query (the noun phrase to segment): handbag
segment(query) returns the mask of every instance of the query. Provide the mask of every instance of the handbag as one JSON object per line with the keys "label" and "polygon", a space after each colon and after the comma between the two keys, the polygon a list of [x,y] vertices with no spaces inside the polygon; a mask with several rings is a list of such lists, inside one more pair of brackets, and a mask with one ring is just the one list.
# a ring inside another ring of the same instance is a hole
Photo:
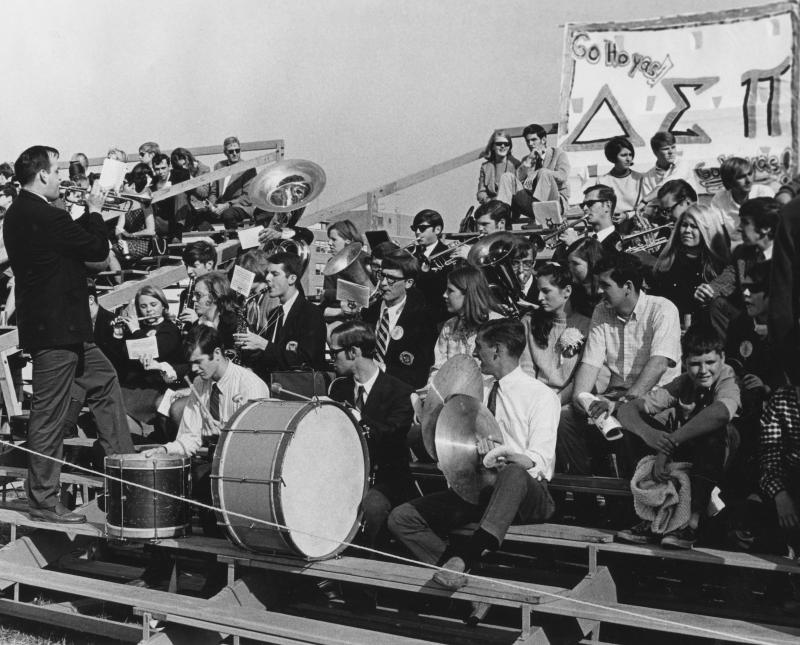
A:
{"label": "handbag", "polygon": [[150,255],[151,243],[151,238],[125,238],[118,241],[113,247],[118,256],[128,261],[139,260]]}

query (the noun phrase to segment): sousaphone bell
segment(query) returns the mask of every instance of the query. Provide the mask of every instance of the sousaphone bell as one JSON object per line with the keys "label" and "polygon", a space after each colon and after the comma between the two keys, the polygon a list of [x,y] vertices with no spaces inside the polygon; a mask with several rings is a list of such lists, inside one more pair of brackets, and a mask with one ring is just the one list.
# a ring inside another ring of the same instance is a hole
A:
{"label": "sousaphone bell", "polygon": [[511,262],[515,253],[516,245],[516,238],[512,234],[501,231],[479,238],[472,246],[467,257],[468,263],[482,270],[494,294],[500,302],[508,307],[514,317],[519,317],[522,313],[518,302],[525,299],[519,280],[512,267]]}

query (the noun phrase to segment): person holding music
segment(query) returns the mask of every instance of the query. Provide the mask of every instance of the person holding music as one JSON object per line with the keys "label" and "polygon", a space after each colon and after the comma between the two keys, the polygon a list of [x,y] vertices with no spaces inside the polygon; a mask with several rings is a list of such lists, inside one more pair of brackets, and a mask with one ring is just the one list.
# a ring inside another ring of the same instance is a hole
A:
{"label": "person holding music", "polygon": [[[427,306],[437,323],[447,318],[447,312],[444,306],[443,298],[451,265],[438,260],[430,261],[431,257],[448,251],[449,247],[440,240],[443,230],[443,219],[439,213],[430,209],[424,209],[415,215],[411,228],[415,235],[417,244],[414,250],[414,256],[419,263],[420,270],[415,283],[425,300]],[[445,256],[441,259],[446,261],[449,256]]]}
{"label": "person holding music", "polygon": [[[362,237],[351,220],[341,220],[328,226],[327,233],[329,245],[334,255],[342,251],[349,245],[353,243],[362,243]],[[350,309],[342,306],[336,297],[338,276],[334,274],[325,276],[323,282],[323,291],[320,306],[327,321],[337,320],[350,313]],[[368,275],[369,254],[363,248],[355,261],[361,264]]]}
{"label": "person holding music", "polygon": [[364,514],[364,532],[367,546],[380,547],[385,541],[386,521],[392,509],[418,495],[410,472],[406,436],[412,421],[413,413],[410,397],[413,389],[407,384],[381,370],[375,360],[376,338],[373,326],[360,321],[347,321],[331,331],[330,345],[334,369],[338,377],[331,386],[330,397],[353,408],[354,414],[367,435],[375,481],[361,503]]}
{"label": "person holding music", "polygon": [[480,168],[476,199],[480,205],[491,199],[496,199],[500,178],[506,173],[515,173],[521,162],[511,154],[512,146],[512,139],[505,130],[498,130],[491,135],[481,157],[485,159]]}
{"label": "person holding music", "polygon": [[526,333],[526,348],[520,360],[520,366],[524,371],[545,384],[558,394],[562,405],[568,404],[572,396],[574,374],[578,366],[589,328],[590,319],[570,308],[570,298],[573,292],[571,274],[567,268],[557,262],[547,262],[537,271],[538,308],[522,318]]}
{"label": "person holding music", "polygon": [[266,277],[269,298],[277,298],[280,305],[272,309],[263,334],[259,335],[249,330],[235,333],[236,346],[242,350],[253,352],[248,362],[258,374],[267,375],[275,371],[304,368],[319,369],[324,368],[325,325],[322,313],[318,307],[307,300],[301,289],[300,282],[303,268],[301,259],[296,255],[284,252],[269,256]]}
{"label": "person holding music", "polygon": [[[519,360],[525,346],[525,329],[520,321],[503,319],[487,321],[479,330],[473,354],[480,364],[482,373],[491,378],[484,388],[484,402],[498,422],[501,436],[477,440],[476,451],[486,469],[496,474],[495,483],[482,489],[477,505],[465,501],[452,488],[415,499],[394,509],[388,519],[389,531],[422,562],[442,565],[445,570],[434,573],[433,582],[453,591],[467,584],[465,574],[478,562],[484,551],[498,549],[510,525],[516,522],[529,523],[545,521],[554,513],[554,504],[546,484],[553,474],[557,429],[560,406],[557,395],[549,388],[520,370]],[[479,522],[479,527],[464,544],[448,546],[443,538],[452,530],[471,522]]]}
{"label": "person holding music", "polygon": [[383,258],[378,287],[382,298],[363,311],[362,320],[375,326],[377,342],[375,359],[384,366],[386,373],[416,388],[424,387],[430,368],[434,361],[434,347],[437,335],[436,326],[420,292],[413,287],[418,273],[418,261],[404,249],[387,253]]}
{"label": "person holding music", "polygon": [[[259,399],[270,399],[270,393],[267,384],[249,369],[237,365],[227,358],[221,336],[217,330],[200,324],[190,332],[184,345],[192,373],[196,374],[191,385],[191,394],[183,412],[175,440],[144,452],[146,457],[163,454],[191,457],[196,455],[204,442],[214,444],[222,428],[237,411],[249,401]],[[210,473],[211,463],[203,463],[193,466],[193,495],[197,500],[211,505]],[[204,508],[200,518],[206,533],[213,533],[216,523],[212,514]]]}
{"label": "person holding music", "polygon": [[434,350],[434,361],[428,381],[430,383],[436,373],[448,359],[458,354],[473,355],[475,340],[480,326],[488,320],[497,319],[503,317],[498,311],[499,306],[482,271],[476,267],[465,265],[454,270],[449,274],[444,298],[447,310],[452,316],[444,324],[439,334]]}
{"label": "person holding music", "polygon": [[86,400],[97,422],[100,446],[105,454],[131,453],[134,449],[127,424],[118,378],[113,367],[93,341],[85,262],[100,262],[108,256],[107,231],[101,215],[104,196],[97,187],[87,194],[87,210],[75,220],[66,212],[49,205],[59,197],[58,150],[45,146],[34,146],[24,151],[15,162],[15,173],[24,188],[9,208],[3,221],[3,235],[16,282],[17,321],[20,347],[31,354],[33,392],[27,446],[31,451],[26,488],[31,518],[58,523],[85,522],[85,516],[73,513],[60,502],[60,463],[47,458],[62,459],[63,431],[73,383],[86,391]]}

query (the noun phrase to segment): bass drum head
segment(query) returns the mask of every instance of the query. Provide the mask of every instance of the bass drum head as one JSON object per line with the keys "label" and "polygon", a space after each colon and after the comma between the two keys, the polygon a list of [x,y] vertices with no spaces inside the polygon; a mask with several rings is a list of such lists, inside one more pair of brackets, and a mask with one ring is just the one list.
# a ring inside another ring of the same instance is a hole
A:
{"label": "bass drum head", "polygon": [[299,551],[312,560],[333,556],[345,548],[341,543],[350,541],[358,529],[361,502],[367,489],[368,465],[366,446],[360,431],[350,415],[337,404],[325,402],[318,404],[308,403],[292,420],[291,427],[294,431],[283,456],[280,472],[283,485],[276,487],[279,521],[289,528],[289,538]]}

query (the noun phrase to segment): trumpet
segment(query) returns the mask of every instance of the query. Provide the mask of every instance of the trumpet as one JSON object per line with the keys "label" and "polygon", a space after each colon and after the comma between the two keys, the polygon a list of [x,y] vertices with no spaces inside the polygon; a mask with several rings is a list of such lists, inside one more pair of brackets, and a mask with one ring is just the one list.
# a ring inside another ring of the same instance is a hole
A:
{"label": "trumpet", "polygon": [[449,245],[447,249],[431,255],[429,258],[423,259],[423,263],[421,270],[425,272],[432,270],[437,271],[441,270],[448,266],[456,264],[461,259],[452,255],[454,251],[464,246],[472,244],[485,235],[482,233],[474,233],[462,240],[453,244]]}
{"label": "trumpet", "polygon": [[[660,231],[668,230],[670,232],[673,230],[674,224],[664,224],[630,234],[622,238],[623,250],[627,253],[651,252],[658,251],[667,243],[669,236],[662,238],[655,239],[656,234]],[[633,241],[637,238],[645,238],[637,241]]]}
{"label": "trumpet", "polygon": [[542,252],[545,248],[554,249],[562,243],[558,238],[567,230],[578,226],[582,224],[585,226],[589,217],[587,215],[572,223],[566,218],[554,228],[549,230],[545,235],[536,234],[532,234],[532,238],[538,250]]}
{"label": "trumpet", "polygon": [[[126,213],[136,207],[146,206],[150,204],[151,200],[151,195],[119,194],[110,191],[105,195],[102,210],[107,211],[116,211],[122,213]],[[86,205],[86,196],[90,189],[71,186],[60,188],[60,196],[66,204],[84,206]]]}

